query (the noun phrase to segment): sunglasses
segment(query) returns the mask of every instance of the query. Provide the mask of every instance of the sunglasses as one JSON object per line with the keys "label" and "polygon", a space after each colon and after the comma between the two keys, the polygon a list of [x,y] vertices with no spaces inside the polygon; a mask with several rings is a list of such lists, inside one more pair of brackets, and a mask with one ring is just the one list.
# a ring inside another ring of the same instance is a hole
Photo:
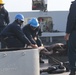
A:
{"label": "sunglasses", "polygon": [[21,21],[22,24],[24,21]]}
{"label": "sunglasses", "polygon": [[33,29],[36,29],[38,27],[29,26]]}

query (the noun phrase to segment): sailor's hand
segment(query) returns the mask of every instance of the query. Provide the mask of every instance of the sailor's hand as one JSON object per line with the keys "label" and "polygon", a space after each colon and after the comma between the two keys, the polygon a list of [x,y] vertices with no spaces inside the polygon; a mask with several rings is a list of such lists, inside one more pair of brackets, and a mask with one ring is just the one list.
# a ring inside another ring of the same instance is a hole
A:
{"label": "sailor's hand", "polygon": [[41,47],[37,47],[39,48],[37,49],[41,51],[43,48],[44,50],[44,46],[39,46]]}
{"label": "sailor's hand", "polygon": [[66,36],[65,34],[64,38],[67,42],[69,39],[69,35],[71,35],[66,33]]}
{"label": "sailor's hand", "polygon": [[33,44],[31,44],[31,47],[34,48],[38,48],[38,46]]}
{"label": "sailor's hand", "polygon": [[34,40],[37,40],[37,37],[34,37]]}

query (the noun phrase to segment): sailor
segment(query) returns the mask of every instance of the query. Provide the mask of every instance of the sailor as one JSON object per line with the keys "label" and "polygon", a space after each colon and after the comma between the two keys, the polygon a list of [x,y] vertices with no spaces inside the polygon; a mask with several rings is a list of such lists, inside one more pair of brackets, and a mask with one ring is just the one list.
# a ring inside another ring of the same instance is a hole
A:
{"label": "sailor", "polygon": [[75,42],[76,38],[76,0],[72,2],[70,6],[69,12],[67,20],[67,24],[66,31],[65,40],[68,41],[68,55],[70,66],[70,74],[68,75],[76,75],[75,73],[76,69],[76,40]]}
{"label": "sailor", "polygon": [[[33,18],[27,22],[29,23],[22,28],[24,29],[22,29],[27,38],[29,39],[31,43],[38,47],[43,47],[43,44],[40,38],[39,39],[39,34],[41,34],[41,29],[40,31],[39,24],[37,18]],[[49,52],[45,49],[44,49],[43,53],[41,49],[41,53],[48,54],[50,54],[50,52]],[[44,63],[44,60],[43,62],[41,58],[40,57],[40,62],[43,63]]]}
{"label": "sailor", "polygon": [[21,29],[21,25],[23,24],[24,20],[24,16],[21,14],[17,14],[15,17],[15,18],[14,22],[4,28],[5,29],[1,32],[0,37],[1,35],[1,42],[5,42],[3,43],[5,44],[7,48],[20,48],[25,46],[25,44],[27,44],[33,47],[34,49],[35,47],[28,39],[24,34]]}
{"label": "sailor", "polygon": [[[8,11],[4,8],[4,4],[3,0],[0,0],[0,34],[2,30],[8,25],[10,21],[9,20],[9,16]],[[1,43],[1,47],[4,48],[5,47],[3,43]]]}

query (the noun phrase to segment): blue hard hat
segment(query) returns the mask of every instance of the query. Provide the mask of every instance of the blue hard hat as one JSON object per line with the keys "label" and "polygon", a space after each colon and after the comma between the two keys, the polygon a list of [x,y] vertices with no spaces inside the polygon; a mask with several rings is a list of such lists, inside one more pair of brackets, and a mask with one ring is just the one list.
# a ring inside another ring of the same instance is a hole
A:
{"label": "blue hard hat", "polygon": [[33,19],[29,20],[28,24],[30,24],[30,26],[36,27],[40,26],[39,25],[37,18],[31,18]]}
{"label": "blue hard hat", "polygon": [[15,20],[18,20],[16,19],[23,21],[24,21],[24,16],[22,14],[18,14],[15,16]]}

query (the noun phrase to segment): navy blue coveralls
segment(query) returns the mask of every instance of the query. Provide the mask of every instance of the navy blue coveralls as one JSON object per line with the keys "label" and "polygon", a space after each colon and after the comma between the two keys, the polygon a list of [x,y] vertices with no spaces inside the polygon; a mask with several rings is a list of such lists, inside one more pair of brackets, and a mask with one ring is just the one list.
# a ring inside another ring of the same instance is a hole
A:
{"label": "navy blue coveralls", "polygon": [[76,1],[72,2],[72,3],[70,7],[69,13],[67,21],[66,33],[70,34],[68,42],[68,53],[70,65],[71,72],[72,71],[76,70],[75,68],[76,64],[75,66],[76,62],[75,64],[76,60]]}
{"label": "navy blue coveralls", "polygon": [[[42,45],[42,41],[40,40],[39,35],[41,35],[41,29],[39,27],[34,30],[32,30],[29,24],[26,25],[22,28],[24,29],[22,29],[27,38],[29,39],[32,44],[38,44],[36,45],[41,46]],[[37,40],[34,40],[34,37],[37,37]]]}
{"label": "navy blue coveralls", "polygon": [[11,48],[15,48],[24,47],[26,43],[27,44],[31,44],[31,43],[24,34],[21,29],[20,25],[16,23],[18,22],[15,21],[14,22],[6,27],[5,28],[1,33],[0,35],[2,39],[3,42],[4,40],[4,42],[6,46],[6,47]]}
{"label": "navy blue coveralls", "polygon": [[0,33],[5,27],[5,26],[9,24],[10,20],[9,19],[9,15],[7,10],[3,7],[4,8],[0,9]]}
{"label": "navy blue coveralls", "polygon": [[[6,10],[4,7],[0,9],[0,34],[1,32],[6,26],[7,25],[9,24],[10,20],[9,19],[9,15],[7,10]],[[1,43],[1,48],[4,48],[5,46],[2,41]]]}

